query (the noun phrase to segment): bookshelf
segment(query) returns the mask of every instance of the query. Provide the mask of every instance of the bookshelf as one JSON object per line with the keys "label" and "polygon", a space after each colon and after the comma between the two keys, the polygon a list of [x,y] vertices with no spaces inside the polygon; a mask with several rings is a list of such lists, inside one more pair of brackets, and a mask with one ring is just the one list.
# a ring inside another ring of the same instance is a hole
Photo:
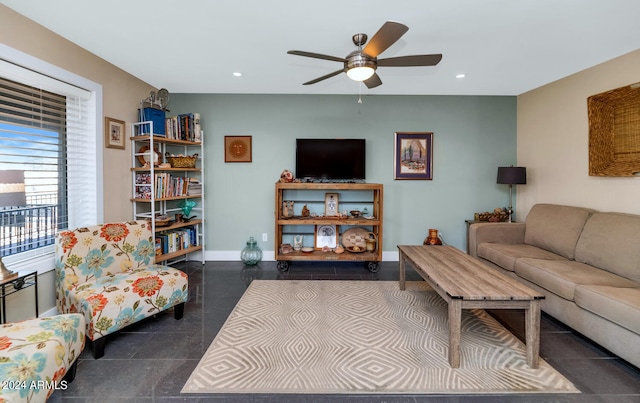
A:
{"label": "bookshelf", "polygon": [[[181,129],[167,130],[165,135],[149,135],[154,132],[154,121],[145,121],[132,124],[131,149],[131,160],[133,219],[138,220],[148,220],[155,235],[156,263],[170,264],[188,259],[191,253],[200,252],[202,265],[205,263],[203,250],[205,243],[204,224],[205,202],[203,158],[204,154],[204,144],[199,126],[197,126],[198,136],[193,133],[196,128],[193,124],[187,132]],[[167,118],[167,129],[174,124]],[[190,207],[189,217],[185,217],[185,212]]]}

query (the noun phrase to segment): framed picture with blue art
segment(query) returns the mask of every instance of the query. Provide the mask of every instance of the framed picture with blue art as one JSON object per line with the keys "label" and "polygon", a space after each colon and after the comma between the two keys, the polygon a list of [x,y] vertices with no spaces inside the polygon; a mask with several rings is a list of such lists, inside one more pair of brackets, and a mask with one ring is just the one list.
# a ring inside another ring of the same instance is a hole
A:
{"label": "framed picture with blue art", "polygon": [[395,132],[394,155],[394,180],[433,180],[433,132]]}

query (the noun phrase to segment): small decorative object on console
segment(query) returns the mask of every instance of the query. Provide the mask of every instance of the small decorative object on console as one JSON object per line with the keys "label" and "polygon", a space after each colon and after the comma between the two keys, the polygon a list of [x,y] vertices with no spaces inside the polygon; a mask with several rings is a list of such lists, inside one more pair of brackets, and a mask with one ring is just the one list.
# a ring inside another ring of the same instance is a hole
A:
{"label": "small decorative object on console", "polygon": [[286,169],[284,170],[283,170],[280,176],[279,182],[281,182],[290,183],[294,181],[294,176],[292,172]]}
{"label": "small decorative object on console", "polygon": [[509,214],[507,209],[501,208],[496,208],[493,212],[489,212],[475,213],[473,218],[477,221],[500,222],[506,222],[509,218]]}
{"label": "small decorative object on console", "polygon": [[294,215],[294,201],[283,201],[283,207],[282,205],[283,210],[282,213],[283,217],[288,218],[293,217]]}
{"label": "small decorative object on console", "polygon": [[428,237],[424,240],[423,244],[426,245],[442,245],[442,242],[438,235],[438,230],[436,229],[430,229],[428,230],[429,234]]}
{"label": "small decorative object on console", "polygon": [[306,204],[305,204],[302,209],[302,216],[304,217],[308,217],[310,216],[310,212]]}

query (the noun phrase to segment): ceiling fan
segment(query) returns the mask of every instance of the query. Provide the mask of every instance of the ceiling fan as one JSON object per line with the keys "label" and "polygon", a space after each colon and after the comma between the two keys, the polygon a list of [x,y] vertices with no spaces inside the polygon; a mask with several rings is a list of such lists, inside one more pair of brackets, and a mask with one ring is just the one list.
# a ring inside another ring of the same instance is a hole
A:
{"label": "ceiling fan", "polygon": [[412,55],[380,59],[376,58],[397,41],[408,31],[409,27],[397,22],[387,21],[374,35],[370,41],[363,47],[368,38],[366,34],[360,33],[353,35],[352,39],[358,50],[352,52],[344,58],[303,51],[291,50],[286,53],[290,54],[339,62],[343,62],[343,68],[302,84],[311,85],[345,72],[353,81],[363,81],[368,88],[375,88],[383,83],[375,71],[379,67],[399,67],[434,66],[438,64],[442,58],[442,54]]}

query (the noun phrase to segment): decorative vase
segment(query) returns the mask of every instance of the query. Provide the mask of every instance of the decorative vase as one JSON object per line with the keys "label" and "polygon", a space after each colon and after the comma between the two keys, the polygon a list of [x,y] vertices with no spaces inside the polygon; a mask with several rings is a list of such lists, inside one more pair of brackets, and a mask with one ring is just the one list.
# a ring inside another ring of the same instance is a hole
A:
{"label": "decorative vase", "polygon": [[423,245],[442,245],[442,242],[438,236],[438,230],[436,229],[430,229],[428,230],[429,234],[428,237],[424,239]]}
{"label": "decorative vase", "polygon": [[184,199],[178,205],[181,209],[183,213],[185,219],[190,219],[190,215],[193,208],[194,207],[196,206],[196,202],[192,200]]}
{"label": "decorative vase", "polygon": [[244,264],[248,266],[253,266],[260,262],[262,257],[262,250],[258,247],[254,237],[250,237],[249,241],[247,241],[246,246],[241,253],[241,259]]}
{"label": "decorative vase", "polygon": [[369,252],[374,252],[376,249],[377,236],[372,232],[369,232],[368,236],[370,237],[366,238],[365,237],[366,251]]}

